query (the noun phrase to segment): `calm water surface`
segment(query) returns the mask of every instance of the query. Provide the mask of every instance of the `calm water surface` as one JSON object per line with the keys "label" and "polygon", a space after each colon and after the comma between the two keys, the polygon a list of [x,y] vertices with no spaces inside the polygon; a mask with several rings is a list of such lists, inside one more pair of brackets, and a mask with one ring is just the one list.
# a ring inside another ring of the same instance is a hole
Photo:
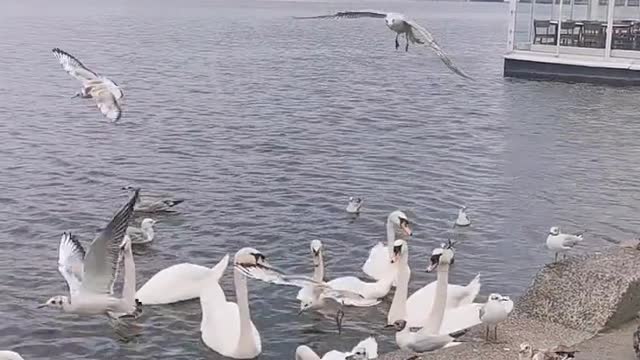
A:
{"label": "calm water surface", "polygon": [[[187,199],[179,215],[159,218],[156,243],[136,255],[139,285],[160,269],[182,261],[209,265],[247,245],[260,249],[278,266],[299,273],[311,273],[308,242],[319,237],[327,248],[329,278],[360,273],[370,247],[383,238],[386,214],[397,208],[412,210],[416,231],[410,247],[414,289],[435,279],[422,271],[433,246],[450,236],[460,241],[452,281],[465,284],[479,271],[483,277],[482,293],[522,294],[535,271],[550,258],[543,245],[548,228],[556,223],[568,230],[589,229],[588,241],[579,251],[595,251],[636,234],[639,199],[640,157],[637,89],[502,79],[502,54],[505,48],[507,5],[436,2],[353,3],[335,2],[199,1],[28,1],[0,4],[0,214],[3,231],[0,235],[0,347],[19,351],[28,359],[220,359],[199,341],[200,306],[198,301],[145,309],[143,336],[130,343],[119,342],[103,318],[83,318],[35,308],[36,304],[67,290],[56,268],[59,233],[73,229],[87,242],[127,198],[118,188],[130,184]],[[296,316],[295,289],[250,282],[252,318],[262,333],[263,359],[290,359],[297,344],[308,343],[321,353],[333,348],[348,349],[368,334],[377,333],[383,351],[395,349],[392,336],[379,331],[389,304],[347,312],[345,333],[339,337],[332,323],[310,315]],[[294,21],[291,17],[353,8],[381,8],[407,13],[430,29],[459,65],[477,79],[471,83],[452,75],[430,51],[414,47],[407,53],[393,50],[393,35],[380,20]],[[105,122],[90,100],[68,99],[80,86],[63,71],[49,50],[57,46],[79,57],[87,66],[116,80],[126,92],[123,120],[116,125]],[[458,205],[468,204],[474,225],[453,234],[448,231]],[[354,222],[343,211],[348,195],[365,196],[367,209]],[[232,298],[232,277],[228,271],[221,284]]]}

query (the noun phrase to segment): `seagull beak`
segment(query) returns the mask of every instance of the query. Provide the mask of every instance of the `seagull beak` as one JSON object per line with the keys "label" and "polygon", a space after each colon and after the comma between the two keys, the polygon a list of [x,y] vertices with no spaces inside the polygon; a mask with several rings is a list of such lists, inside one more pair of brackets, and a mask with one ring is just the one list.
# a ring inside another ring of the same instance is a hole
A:
{"label": "seagull beak", "polygon": [[47,307],[47,304],[45,303],[41,304],[40,304],[36,307],[39,309]]}
{"label": "seagull beak", "polygon": [[388,324],[384,326],[383,329],[390,329],[394,328],[394,325],[392,324]]}

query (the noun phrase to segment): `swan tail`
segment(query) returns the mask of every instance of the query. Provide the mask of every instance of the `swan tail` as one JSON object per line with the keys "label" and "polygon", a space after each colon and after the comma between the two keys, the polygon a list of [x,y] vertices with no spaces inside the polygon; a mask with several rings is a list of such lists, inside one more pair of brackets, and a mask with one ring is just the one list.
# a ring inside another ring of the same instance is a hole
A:
{"label": "swan tail", "polygon": [[388,252],[385,245],[381,243],[377,243],[370,251],[369,256],[362,268],[363,272],[373,279],[380,280],[384,275],[388,269],[389,261],[389,257]]}
{"label": "swan tail", "polygon": [[211,277],[216,279],[215,280],[215,281],[219,281],[226,269],[228,265],[229,256],[227,253],[215,266],[211,268]]}
{"label": "swan tail", "polygon": [[352,350],[352,352],[354,352],[359,348],[365,348],[366,350],[367,357],[370,359],[374,359],[378,357],[378,344],[374,337],[370,337],[358,343]]}
{"label": "swan tail", "polygon": [[481,284],[480,279],[481,275],[477,274],[471,282],[466,286],[465,285],[466,294],[465,298],[461,301],[460,305],[464,305],[472,303],[480,292]]}

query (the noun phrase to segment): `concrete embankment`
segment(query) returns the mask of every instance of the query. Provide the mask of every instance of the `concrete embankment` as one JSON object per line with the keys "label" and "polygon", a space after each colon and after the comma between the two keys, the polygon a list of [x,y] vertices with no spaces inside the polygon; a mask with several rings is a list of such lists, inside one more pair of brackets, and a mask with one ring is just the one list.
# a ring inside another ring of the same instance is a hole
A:
{"label": "concrete embankment", "polygon": [[[499,343],[487,344],[482,340],[484,330],[481,325],[474,328],[464,337],[465,344],[424,355],[421,359],[446,360],[513,360],[518,358],[519,343],[527,342],[538,348],[548,348],[559,344],[576,345],[580,351],[576,359],[589,360],[634,360],[631,335],[637,326],[635,318],[640,308],[640,252],[634,247],[617,247],[598,253],[572,258],[553,264],[547,265],[537,273],[530,287],[517,301],[511,317],[499,327]],[[381,360],[405,360],[414,354],[398,351],[380,356]]]}

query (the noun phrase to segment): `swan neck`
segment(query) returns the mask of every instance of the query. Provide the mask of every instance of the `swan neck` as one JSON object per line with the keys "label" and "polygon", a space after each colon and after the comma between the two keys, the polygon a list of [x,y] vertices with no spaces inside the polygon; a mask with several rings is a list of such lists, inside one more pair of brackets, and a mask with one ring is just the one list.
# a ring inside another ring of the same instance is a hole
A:
{"label": "swan neck", "polygon": [[249,301],[248,294],[247,281],[245,276],[241,272],[234,268],[234,283],[236,295],[236,299],[239,311],[240,329],[240,336],[238,342],[238,349],[247,349],[253,346],[252,331],[252,327],[250,317]]}
{"label": "swan neck", "polygon": [[438,267],[436,289],[434,302],[433,300],[432,308],[428,317],[427,323],[425,327],[428,332],[432,334],[438,334],[443,322],[446,304],[448,284],[449,264],[440,264]]}
{"label": "swan neck", "polygon": [[393,256],[393,247],[395,239],[395,229],[393,223],[388,219],[386,223],[386,228],[387,246],[389,254],[389,257],[392,258]]}
{"label": "swan neck", "polygon": [[314,265],[314,269],[313,280],[317,282],[321,282],[324,281],[324,264],[323,253],[321,250],[318,255],[313,257]]}
{"label": "swan neck", "polygon": [[397,265],[396,276],[396,288],[388,316],[388,324],[391,324],[397,320],[406,320],[407,314],[406,306],[408,297],[408,289],[410,274],[408,265],[408,261],[404,256]]}

